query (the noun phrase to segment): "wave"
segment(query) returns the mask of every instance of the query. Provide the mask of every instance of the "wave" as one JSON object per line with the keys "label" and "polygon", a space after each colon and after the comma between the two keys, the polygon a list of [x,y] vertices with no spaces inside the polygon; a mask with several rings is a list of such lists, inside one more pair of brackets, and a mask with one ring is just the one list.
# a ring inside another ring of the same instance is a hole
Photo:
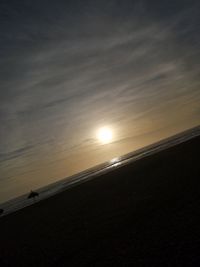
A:
{"label": "wave", "polygon": [[27,199],[28,193],[21,196],[1,204],[1,208],[5,211],[1,216],[1,217],[9,214],[26,207],[34,204],[41,200],[46,199],[54,195],[64,191],[71,187],[95,178],[101,175],[121,167],[128,164],[156,153],[189,140],[196,137],[200,135],[200,126],[196,127],[170,137],[130,153],[117,158],[111,159],[111,160],[99,165],[72,176],[66,178],[46,186],[39,189],[36,191],[39,193],[39,197],[36,199]]}

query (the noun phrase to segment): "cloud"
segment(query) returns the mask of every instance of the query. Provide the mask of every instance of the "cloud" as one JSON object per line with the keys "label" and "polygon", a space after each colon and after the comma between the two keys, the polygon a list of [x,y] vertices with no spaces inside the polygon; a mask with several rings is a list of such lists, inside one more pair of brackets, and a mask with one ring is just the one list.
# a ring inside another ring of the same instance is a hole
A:
{"label": "cloud", "polygon": [[16,4],[4,1],[0,3],[1,16],[0,33],[1,40],[0,47],[1,60],[0,65],[0,117],[1,121],[0,134],[0,145],[2,149],[1,159],[5,161],[14,158],[25,157],[29,150],[39,151],[48,157],[49,153],[54,161],[54,154],[64,151],[82,151],[86,148],[91,149],[94,144],[93,135],[94,129],[104,124],[110,124],[117,129],[121,129],[118,139],[124,140],[139,133],[145,134],[180,123],[186,118],[188,126],[194,119],[194,123],[199,120],[200,84],[199,52],[200,39],[197,33],[200,25],[198,13],[199,1],[193,1],[189,4],[184,1],[169,1],[165,3],[158,1],[131,1],[121,2],[113,1],[81,1],[76,2],[68,1],[49,2],[48,6],[43,2],[36,1],[32,2],[22,1]]}
{"label": "cloud", "polygon": [[29,145],[27,146],[25,146],[20,148],[13,151],[12,151],[5,153],[0,153],[0,162],[2,162],[14,159],[22,156],[26,156],[29,151],[34,147]]}

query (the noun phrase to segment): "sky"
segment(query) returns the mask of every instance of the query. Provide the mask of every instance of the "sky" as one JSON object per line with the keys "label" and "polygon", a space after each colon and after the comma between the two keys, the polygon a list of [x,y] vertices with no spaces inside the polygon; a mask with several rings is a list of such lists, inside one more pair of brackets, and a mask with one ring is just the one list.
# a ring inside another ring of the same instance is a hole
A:
{"label": "sky", "polygon": [[[79,172],[103,162],[135,150],[200,124],[200,0],[194,0],[162,0],[133,0],[69,1],[59,0],[55,1],[19,0],[0,0],[0,203],[27,192]],[[107,127],[111,129],[113,137],[110,143],[104,144],[97,139],[97,131],[102,127]]]}

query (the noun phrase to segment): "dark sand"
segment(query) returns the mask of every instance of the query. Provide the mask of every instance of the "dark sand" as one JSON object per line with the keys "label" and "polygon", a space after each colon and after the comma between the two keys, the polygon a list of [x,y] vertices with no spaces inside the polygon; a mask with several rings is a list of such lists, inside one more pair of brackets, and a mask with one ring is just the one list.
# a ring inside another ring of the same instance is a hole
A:
{"label": "dark sand", "polygon": [[17,212],[1,218],[0,223],[0,266],[107,266],[200,266],[200,137],[191,140],[128,165],[70,189],[60,194]]}

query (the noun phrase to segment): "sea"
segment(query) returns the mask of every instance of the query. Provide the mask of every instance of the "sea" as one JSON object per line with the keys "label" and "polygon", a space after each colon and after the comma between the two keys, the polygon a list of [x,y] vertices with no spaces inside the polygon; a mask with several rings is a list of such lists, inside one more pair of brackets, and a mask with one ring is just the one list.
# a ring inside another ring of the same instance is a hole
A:
{"label": "sea", "polygon": [[196,127],[175,135],[168,138],[135,151],[125,155],[118,157],[89,169],[75,175],[71,176],[41,188],[37,189],[38,196],[34,198],[28,198],[30,192],[8,201],[4,203],[0,204],[0,209],[3,209],[3,212],[0,217],[2,217],[31,205],[60,193],[70,188],[85,182],[89,180],[94,179],[101,175],[131,163],[138,160],[149,156],[158,152],[177,145],[184,142],[196,137],[200,135],[200,126]]}

